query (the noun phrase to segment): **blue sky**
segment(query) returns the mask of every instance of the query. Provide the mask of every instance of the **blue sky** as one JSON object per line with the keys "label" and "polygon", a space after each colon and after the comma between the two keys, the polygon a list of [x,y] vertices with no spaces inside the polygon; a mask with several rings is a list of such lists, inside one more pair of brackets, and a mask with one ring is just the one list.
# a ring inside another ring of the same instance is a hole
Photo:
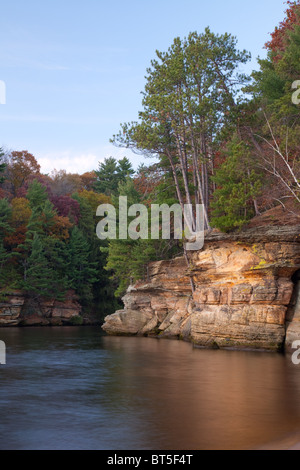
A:
{"label": "blue sky", "polygon": [[130,0],[126,2],[119,0],[43,0],[11,0],[1,4],[0,53],[0,79],[6,83],[6,105],[0,104],[0,145],[9,150],[27,150],[35,156],[41,165],[43,171],[49,173],[54,169],[80,173],[97,168],[98,162],[109,156],[121,157],[128,156],[135,169],[143,159],[124,149],[117,149],[109,143],[109,139],[120,129],[120,123],[135,120],[141,107],[141,92],[144,88],[146,69],[155,55],[155,50],[167,50],[174,38],[187,36],[190,31],[202,32],[208,25],[214,33],[228,32],[238,37],[238,48],[250,51],[253,58],[246,71],[257,68],[255,58],[265,56],[264,43],[269,39],[269,35],[283,18],[286,5],[282,0],[253,0],[249,2],[238,0],[183,0]]}

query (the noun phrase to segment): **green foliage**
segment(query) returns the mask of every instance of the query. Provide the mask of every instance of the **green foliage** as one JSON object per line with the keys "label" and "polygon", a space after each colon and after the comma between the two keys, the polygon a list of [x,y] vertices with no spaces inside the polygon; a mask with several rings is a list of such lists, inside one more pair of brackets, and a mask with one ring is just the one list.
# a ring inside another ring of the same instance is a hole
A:
{"label": "green foliage", "polygon": [[97,178],[95,183],[94,188],[96,192],[105,194],[110,196],[117,193],[118,187],[119,184],[125,182],[127,176],[131,176],[135,173],[130,162],[126,157],[118,161],[115,158],[111,157],[104,160],[104,162],[99,164],[99,169],[95,171]]}
{"label": "green foliage", "polygon": [[[25,226],[24,241],[17,244],[17,252],[12,253],[3,242],[4,238],[11,232],[10,222],[12,211],[10,203],[5,199],[0,199],[0,288],[8,285],[23,289],[31,299],[38,300],[45,298],[63,299],[68,289],[74,289],[79,298],[82,305],[89,309],[89,305],[94,302],[98,305],[103,292],[107,293],[107,306],[114,295],[110,292],[108,275],[104,269],[105,257],[100,251],[101,242],[97,239],[95,229],[95,214],[94,201],[90,203],[87,198],[76,194],[72,197],[79,202],[80,216],[76,225],[70,223],[68,218],[59,217],[48,197],[47,189],[35,179],[29,187],[26,197],[31,210]],[[63,237],[57,237],[57,223],[66,224]],[[14,263],[10,262],[14,256]]]}
{"label": "green foliage", "polygon": [[4,238],[7,233],[13,229],[10,227],[9,220],[11,216],[12,210],[10,205],[7,199],[0,199],[0,240]]}
{"label": "green foliage", "polygon": [[194,31],[183,39],[176,38],[166,52],[156,51],[156,56],[147,70],[146,83],[143,94],[142,107],[138,121],[123,124],[119,133],[112,138],[113,143],[122,147],[132,148],[137,152],[158,157],[161,163],[167,164],[172,176],[177,198],[182,207],[185,203],[193,205],[192,219],[196,211],[195,205],[200,202],[204,205],[205,228],[210,228],[208,213],[211,188],[210,173],[213,161],[211,154],[222,128],[238,120],[237,104],[241,101],[241,88],[250,80],[245,74],[239,73],[239,66],[246,63],[250,57],[248,51],[238,51],[236,38],[226,33],[221,35],[215,34],[207,27],[201,35]]}
{"label": "green foliage", "polygon": [[[111,278],[118,286],[115,292],[115,296],[118,297],[125,293],[127,288],[135,279],[132,266],[134,246],[135,247],[139,241],[128,239],[122,240],[124,239],[109,240],[109,244],[107,248],[102,248],[102,252],[107,254],[107,263],[105,267],[106,270],[111,272]],[[133,182],[129,177],[124,184],[120,183],[118,189],[119,194],[112,197],[112,202],[117,211],[117,217],[119,217],[118,209],[119,207],[119,195],[124,196],[127,196],[128,206],[141,202],[139,193],[135,190]]]}
{"label": "green foliage", "polygon": [[[174,241],[166,240],[152,240],[150,234],[151,212],[149,207],[148,214],[148,227],[149,239],[144,239],[140,238],[135,240],[128,238],[124,240],[123,239],[109,240],[108,247],[102,248],[102,252],[106,253],[107,257],[107,262],[105,269],[111,273],[111,278],[116,285],[115,296],[118,298],[122,296],[130,285],[139,280],[147,280],[148,276],[148,263],[155,260],[164,259],[171,257],[178,252],[178,248]],[[127,196],[128,207],[134,204],[138,204],[144,202],[140,193],[136,190],[132,179],[127,178],[126,182],[119,185],[119,195],[123,196]],[[118,197],[114,196],[112,201],[117,209],[118,207]],[[136,218],[134,217],[128,217],[128,225]],[[117,210],[117,216],[119,215]]]}
{"label": "green foliage", "polygon": [[[80,209],[80,217],[77,226],[71,231],[70,246],[70,250],[76,250],[76,246],[82,244],[83,254],[83,260],[79,254],[79,261],[71,260],[71,265],[70,272],[68,276],[71,281],[73,277],[72,270],[76,269],[80,269],[80,262],[84,264],[87,274],[80,284],[73,283],[82,303],[87,311],[93,313],[91,305],[93,303],[94,308],[99,316],[106,316],[112,305],[116,305],[113,292],[114,289],[107,273],[104,267],[107,261],[107,253],[104,248],[107,246],[107,242],[99,240],[96,235],[96,213],[94,204],[90,204],[84,196],[77,193],[72,196],[79,203]],[[80,273],[76,273],[75,277],[80,277]]]}
{"label": "green foliage", "polygon": [[6,165],[3,161],[3,163],[1,163],[3,160],[3,156],[4,158],[5,154],[2,148],[0,148],[0,184],[3,183],[5,179],[3,175],[4,171],[5,171]]}
{"label": "green foliage", "polygon": [[95,225],[94,214],[88,201],[77,193],[72,196],[80,205],[80,217],[77,225],[86,238],[90,241],[94,239],[95,235]]}
{"label": "green foliage", "polygon": [[93,297],[92,294],[92,286],[97,280],[97,276],[96,263],[90,259],[90,246],[82,231],[76,226],[72,230],[68,248],[68,252],[69,260],[68,271],[69,287],[75,290],[83,301],[91,301]]}
{"label": "green foliage", "polygon": [[11,218],[12,210],[10,205],[7,199],[0,199],[0,289],[3,289],[5,287],[14,287],[18,277],[18,273],[14,270],[15,266],[11,262],[16,254],[11,251],[7,246],[5,242],[6,237],[14,232],[14,229],[11,225]]}
{"label": "green foliage", "polygon": [[212,225],[223,231],[229,231],[233,229],[240,228],[254,215],[252,204],[252,200],[259,194],[262,186],[260,176],[254,169],[254,163],[251,159],[251,155],[246,144],[235,135],[227,146],[226,157],[225,161],[217,171],[214,180],[217,186],[212,203]]}
{"label": "green foliage", "polygon": [[81,326],[83,323],[83,317],[81,316],[73,316],[75,317],[71,317],[69,321],[69,324],[73,326]]}
{"label": "green foliage", "polygon": [[[255,98],[259,98],[260,103],[264,105],[267,111],[273,115],[272,121],[275,122],[282,118],[286,124],[287,120],[294,121],[297,116],[299,119],[299,112],[292,102],[292,85],[294,81],[299,80],[300,74],[300,5],[298,5],[295,11],[295,22],[291,24],[289,28],[283,28],[281,33],[282,37],[281,40],[282,44],[276,50],[276,40],[271,48],[270,45],[267,58],[259,61],[260,71],[254,71],[252,75],[254,79],[251,89]],[[279,34],[276,29],[274,35]]]}
{"label": "green foliage", "polygon": [[35,233],[32,241],[30,254],[28,258],[24,279],[22,283],[22,287],[33,299],[50,298],[63,299],[68,287],[67,280],[64,271],[65,264],[64,251],[61,243],[50,238],[43,238]]}
{"label": "green foliage", "polygon": [[[176,38],[166,52],[157,51],[147,71],[141,111],[136,122],[124,123],[111,142],[146,156],[155,156],[159,162],[154,167],[140,168],[134,179],[134,171],[130,162],[126,157],[120,160],[110,157],[99,164],[93,191],[84,191],[80,175],[67,175],[63,172],[52,183],[53,194],[60,197],[53,198],[43,184],[35,180],[29,186],[26,197],[31,210],[17,224],[13,224],[10,200],[20,191],[24,199],[28,182],[34,177],[43,181],[39,166],[31,154],[14,151],[7,167],[2,162],[4,154],[0,148],[0,287],[6,287],[14,282],[34,298],[62,298],[68,288],[74,289],[85,307],[92,310],[92,304],[102,315],[107,314],[114,290],[117,298],[123,295],[130,284],[140,279],[148,280],[148,262],[170,258],[183,251],[181,240],[120,239],[101,241],[96,236],[96,205],[111,201],[117,210],[120,195],[128,197],[128,207],[139,202],[146,205],[150,235],[151,204],[191,204],[203,203],[211,220],[205,219],[206,228],[210,228],[210,224],[224,231],[239,229],[254,215],[254,203],[257,211],[256,198],[261,193],[263,177],[266,192],[275,173],[274,168],[266,166],[270,157],[273,162],[276,156],[280,164],[275,168],[288,188],[300,187],[299,139],[300,111],[291,101],[293,81],[300,79],[300,5],[295,3],[292,18],[273,33],[273,40],[266,59],[259,60],[260,70],[252,73],[252,84],[245,88],[249,81],[248,77],[240,72],[240,65],[246,64],[250,57],[249,52],[237,50],[237,39],[228,33],[217,35],[206,28],[203,33],[191,32],[185,39]],[[279,154],[283,148],[288,150],[286,159]],[[293,178],[288,179],[289,165]],[[265,115],[269,120],[270,126],[266,125]],[[128,217],[129,224],[136,217]],[[268,139],[276,146],[270,147]],[[4,169],[6,178],[3,183]]]}
{"label": "green foliage", "polygon": [[26,197],[29,201],[31,209],[37,209],[41,211],[45,204],[48,199],[48,195],[45,187],[40,183],[36,180],[34,180],[29,186]]}
{"label": "green foliage", "polygon": [[11,256],[7,251],[4,246],[3,242],[0,238],[0,288],[2,288],[6,286],[7,282],[7,271],[6,266],[7,268],[7,263],[9,260]]}

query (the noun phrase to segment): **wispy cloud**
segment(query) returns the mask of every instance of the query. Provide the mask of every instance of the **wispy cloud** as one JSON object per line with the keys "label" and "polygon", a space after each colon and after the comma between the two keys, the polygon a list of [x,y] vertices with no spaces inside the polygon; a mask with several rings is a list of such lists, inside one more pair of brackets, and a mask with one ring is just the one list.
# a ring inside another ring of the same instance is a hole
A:
{"label": "wispy cloud", "polygon": [[98,167],[99,157],[95,154],[91,153],[87,153],[75,154],[68,150],[64,150],[66,151],[48,153],[38,159],[39,164],[41,165],[41,169],[43,173],[50,173],[54,170],[65,170],[69,173],[75,173],[82,174],[97,168]]}
{"label": "wispy cloud", "polygon": [[41,166],[41,171],[48,174],[55,170],[65,170],[69,173],[75,173],[80,174],[97,169],[100,163],[104,161],[105,158],[112,157],[116,158],[118,160],[126,156],[131,162],[134,169],[137,169],[139,165],[143,162],[147,164],[153,163],[157,159],[145,159],[144,157],[133,154],[130,150],[122,149],[115,147],[112,145],[106,145],[94,151],[80,152],[75,152],[72,150],[55,151],[43,154],[38,157],[38,161]]}

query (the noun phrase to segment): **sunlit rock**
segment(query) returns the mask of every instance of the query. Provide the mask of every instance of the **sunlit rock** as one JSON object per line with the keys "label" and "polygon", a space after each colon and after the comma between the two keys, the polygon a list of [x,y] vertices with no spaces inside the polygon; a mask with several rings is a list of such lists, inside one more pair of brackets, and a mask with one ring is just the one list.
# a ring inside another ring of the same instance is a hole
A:
{"label": "sunlit rock", "polygon": [[[200,347],[281,350],[284,346],[287,328],[289,337],[300,339],[300,305],[291,312],[292,295],[295,290],[295,282],[293,276],[300,268],[300,244],[299,227],[272,227],[231,234],[212,233],[206,237],[204,248],[200,252],[190,252],[190,265],[188,269],[184,257],[166,261],[150,263],[147,283],[140,282],[130,288],[124,298],[124,310],[107,317],[102,328],[109,334],[153,335],[158,337],[177,338],[188,340]],[[192,276],[195,288],[192,294],[190,276]]]}

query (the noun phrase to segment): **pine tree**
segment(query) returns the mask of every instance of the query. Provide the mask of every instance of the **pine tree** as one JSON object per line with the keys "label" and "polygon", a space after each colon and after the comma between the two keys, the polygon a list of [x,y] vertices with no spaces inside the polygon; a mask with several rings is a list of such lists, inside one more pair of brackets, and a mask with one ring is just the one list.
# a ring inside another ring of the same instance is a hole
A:
{"label": "pine tree", "polygon": [[9,223],[9,220],[11,216],[12,210],[10,205],[7,199],[0,199],[0,239],[2,239],[2,241],[4,237],[7,233],[8,232],[12,231],[12,229]]}
{"label": "pine tree", "polygon": [[52,233],[57,221],[57,214],[53,205],[48,198],[48,194],[46,188],[36,180],[30,185],[26,196],[32,211],[26,229],[26,235],[24,243],[18,247],[22,252],[19,261],[23,270],[23,279],[22,286],[31,298],[39,299],[41,297],[45,297],[59,299],[63,299],[65,293],[68,287],[67,278],[67,266],[68,260],[66,243],[65,243]]}
{"label": "pine tree", "polygon": [[53,239],[46,238],[42,238],[39,234],[35,233],[31,245],[31,251],[27,261],[27,264],[22,288],[28,293],[31,298],[38,300],[41,298],[46,298],[63,299],[65,293],[67,289],[67,285],[66,278],[59,273],[59,269],[63,264],[59,251],[53,243]]}
{"label": "pine tree", "polygon": [[[207,27],[202,35],[192,31],[185,39],[176,38],[166,52],[156,51],[156,56],[147,70],[145,89],[143,93],[142,110],[139,114],[139,121],[123,124],[119,133],[113,137],[112,142],[120,147],[132,148],[135,152],[139,152],[166,160],[172,173],[178,201],[183,210],[184,204],[194,205],[202,202],[206,229],[210,228],[209,209],[211,185],[210,177],[214,162],[212,149],[221,128],[236,117],[241,87],[248,83],[248,77],[238,72],[239,65],[247,62],[251,56],[248,52],[237,50],[237,39],[229,34],[215,35]],[[186,220],[192,230],[196,228],[195,210],[191,210]]]}
{"label": "pine tree", "polygon": [[72,230],[68,248],[69,260],[68,272],[69,286],[75,290],[83,301],[87,301],[92,299],[92,286],[97,280],[97,274],[96,263],[92,261],[90,256],[91,254],[90,246],[82,231],[76,226]]}
{"label": "pine tree", "polygon": [[31,209],[36,209],[40,211],[41,211],[45,204],[48,199],[48,196],[46,188],[40,183],[36,180],[34,180],[29,186],[26,197],[29,201]]}
{"label": "pine tree", "polygon": [[3,160],[3,156],[4,158],[5,153],[4,153],[2,148],[0,148],[0,184],[3,183],[4,179],[5,179],[3,175],[4,171],[5,171],[6,165],[3,161],[3,163],[1,163]]}
{"label": "pine tree", "polygon": [[131,177],[134,175],[134,171],[132,167],[131,163],[127,157],[123,157],[125,158],[119,160],[118,162],[117,169],[118,180],[118,184],[123,183],[125,183],[127,177]]}
{"label": "pine tree", "polygon": [[[116,240],[109,240],[108,247],[102,248],[102,251],[107,254],[107,262],[105,269],[110,272],[111,279],[117,286],[115,293],[116,298],[124,294],[127,288],[135,278],[133,271],[132,263],[134,262],[133,249],[137,246],[138,242],[137,240],[131,240],[130,238],[122,239],[117,238]],[[140,196],[135,188],[132,180],[129,177],[125,183],[119,185],[118,192],[120,196],[127,196],[127,202],[129,206],[140,202]],[[119,215],[118,209],[119,207],[119,196],[112,196],[112,202],[116,209],[118,219]]]}
{"label": "pine tree", "polygon": [[227,231],[242,227],[254,214],[253,200],[259,193],[261,189],[261,184],[260,175],[255,171],[253,162],[247,145],[243,142],[235,135],[227,146],[226,158],[224,162],[216,172],[214,179],[217,188],[214,193],[212,205],[213,213],[212,224],[223,231]]}
{"label": "pine tree", "polygon": [[118,186],[117,167],[117,161],[114,157],[110,157],[106,159],[105,158],[104,162],[100,163],[97,171],[95,171],[97,179],[94,185],[94,188],[96,192],[105,194],[110,195],[116,191]]}
{"label": "pine tree", "polygon": [[14,252],[11,248],[7,242],[7,238],[15,234],[15,228],[13,228],[12,223],[11,217],[12,213],[12,209],[7,199],[0,199],[0,289],[11,286],[16,286],[18,279],[19,275],[14,264],[11,263],[11,261],[14,257],[18,256],[18,253]]}
{"label": "pine tree", "polygon": [[3,242],[4,241],[0,239],[0,290],[5,287],[7,281],[6,270],[7,263],[9,260],[11,256],[11,254],[7,252],[7,251],[4,246]]}
{"label": "pine tree", "polygon": [[269,191],[266,197],[272,204],[280,202],[285,208],[285,202],[290,198],[292,204],[300,205],[300,163],[299,140],[300,124],[299,91],[300,65],[300,0],[296,1],[287,1],[288,8],[284,19],[271,35],[272,39],[265,46],[268,51],[267,58],[259,61],[260,70],[252,73],[254,81],[250,89],[254,97],[253,101],[256,105],[256,112],[251,114],[257,116],[252,131],[252,143],[260,160],[260,165],[269,181]]}
{"label": "pine tree", "polygon": [[[110,309],[103,299],[104,297],[108,298],[114,302],[113,294],[111,291],[111,285],[104,267],[106,260],[106,254],[100,250],[107,242],[99,240],[96,234],[96,207],[101,203],[110,202],[105,195],[103,202],[101,197],[95,193],[96,198],[100,200],[95,206],[95,199],[94,195],[81,192],[71,196],[79,203],[80,215],[77,226],[77,230],[74,226],[75,231],[71,233],[72,244],[79,237],[83,246],[83,250],[86,256],[88,271],[86,282],[83,282],[76,290],[80,297],[81,301],[84,305],[86,310],[90,311],[91,313],[95,312],[92,306],[95,306],[96,312],[105,316]],[[78,262],[74,268],[78,268]],[[69,275],[69,280],[73,277]]]}
{"label": "pine tree", "polygon": [[99,164],[99,169],[95,171],[97,178],[95,183],[94,188],[96,192],[105,194],[110,196],[113,194],[117,194],[119,184],[125,182],[127,176],[131,176],[135,173],[130,162],[126,157],[118,161],[115,158],[111,157],[104,160],[104,162]]}

